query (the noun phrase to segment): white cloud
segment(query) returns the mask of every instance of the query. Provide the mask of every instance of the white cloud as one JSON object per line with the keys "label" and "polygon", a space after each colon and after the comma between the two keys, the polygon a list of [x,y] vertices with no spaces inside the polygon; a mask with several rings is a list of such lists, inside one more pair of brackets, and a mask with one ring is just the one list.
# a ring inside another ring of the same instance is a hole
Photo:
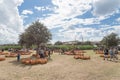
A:
{"label": "white cloud", "polygon": [[48,6],[41,6],[43,7],[39,6],[34,6],[34,10],[35,9],[39,11],[43,11],[47,10],[51,11],[53,9]]}
{"label": "white cloud", "polygon": [[42,7],[35,6],[34,9],[35,9],[39,11],[41,11]]}
{"label": "white cloud", "polygon": [[120,23],[120,18],[117,18],[116,21]]}
{"label": "white cloud", "polygon": [[0,5],[3,1],[4,0],[0,0]]}
{"label": "white cloud", "polygon": [[[58,40],[65,41],[70,40],[74,40],[74,38],[77,34],[77,39],[81,40],[81,36],[85,37],[84,38],[84,40],[94,40],[99,41],[106,35],[110,34],[111,32],[115,32],[119,34],[120,34],[118,31],[119,30],[118,27],[112,26],[105,26],[107,25],[101,26],[101,21],[110,17],[110,15],[114,14],[119,12],[118,7],[119,9],[120,0],[115,1],[113,0],[86,0],[88,1],[82,0],[52,0],[53,5],[56,7],[52,8],[54,12],[53,14],[49,14],[49,16],[45,18],[39,20],[42,22],[50,29],[56,28],[59,27],[63,29],[59,29],[58,33],[55,35],[57,36],[61,39]],[[80,19],[82,18],[76,18],[77,16],[81,16],[88,11],[91,11],[93,13],[94,17],[90,18]],[[96,26],[96,28],[90,27],[85,27],[81,26],[84,25],[88,26],[94,24],[100,24],[98,25],[102,27],[100,27]],[[79,25],[79,28],[75,28],[77,27],[74,25]],[[94,9],[93,10],[93,11],[90,10]],[[114,29],[111,29],[112,28]]]}
{"label": "white cloud", "polygon": [[120,7],[120,0],[96,0],[98,1],[94,1],[93,8],[93,14],[96,16],[108,16],[118,12],[118,10]]}
{"label": "white cloud", "polygon": [[69,28],[65,30],[63,29],[59,30],[58,33],[54,34],[59,37],[59,40],[63,41],[67,41],[76,40],[74,39],[81,41],[82,41],[82,37],[83,39],[83,41],[88,41],[86,40],[95,41],[101,41],[103,37],[112,33],[113,32],[118,34],[119,37],[120,35],[120,26],[115,26],[103,25],[101,26],[96,28],[88,27],[82,27],[76,28],[76,27],[73,29],[69,29]]}
{"label": "white cloud", "polygon": [[[101,5],[103,5],[101,2],[100,7],[98,10],[98,6],[99,7],[97,2],[94,3],[93,6],[93,12],[96,17],[97,15],[97,17],[81,19],[82,18],[76,18],[77,16],[81,16],[88,11],[90,11],[92,9],[92,5],[91,5],[94,1],[99,1],[97,0],[90,0],[86,1],[82,0],[52,0],[53,5],[56,5],[54,6],[56,7],[52,8],[54,12],[53,14],[49,14],[49,16],[45,18],[42,19],[41,17],[40,21],[42,22],[47,26],[48,26],[49,29],[58,28],[56,27],[61,27],[62,29],[61,28],[57,34],[56,35],[62,40],[60,41],[70,40],[74,40],[74,38],[77,34],[77,38],[80,40],[81,40],[81,36],[84,36],[85,41],[86,40],[90,40],[94,39],[98,41],[99,41],[103,38],[102,37],[106,35],[106,32],[100,28],[96,29],[98,28],[91,28],[93,27],[89,28],[83,27],[80,25],[88,25],[97,24],[101,24],[100,21],[101,21],[109,17],[110,16],[105,16],[111,14],[115,11],[117,11],[118,10],[114,10],[119,6],[115,6],[115,4],[118,5],[114,2],[112,10],[113,9],[114,11],[109,10],[106,12],[101,13],[97,13],[97,11],[101,11],[99,9],[102,9],[102,6]],[[73,29],[70,27],[75,27],[75,25],[78,25],[79,23],[79,28],[75,28]],[[111,31],[109,30],[108,30],[107,33]],[[104,5],[103,9],[105,7]],[[106,10],[108,8],[107,6]],[[39,10],[41,9],[40,7]],[[98,16],[99,15],[101,16]]]}
{"label": "white cloud", "polygon": [[[49,29],[52,29],[58,27],[62,27],[67,29],[68,28],[71,26],[78,24],[85,25],[100,24],[100,21],[105,19],[108,17],[99,16],[101,17],[88,18],[84,19],[76,18],[74,17],[80,16],[87,12],[87,11],[91,10],[92,6],[91,4],[93,3],[93,0],[83,1],[85,0],[77,0],[79,1],[71,0],[65,0],[67,1],[61,0],[62,1],[56,0],[52,0],[53,5],[56,5],[54,6],[56,7],[52,8],[54,12],[52,15],[52,13],[48,16],[45,18],[41,18],[40,21],[42,22],[47,26],[48,26]],[[41,8],[42,7],[39,7],[39,11]],[[54,21],[56,22],[53,22]]]}
{"label": "white cloud", "polygon": [[32,14],[34,13],[30,10],[24,10],[23,9],[22,14],[26,15],[28,14]]}
{"label": "white cloud", "polygon": [[[73,19],[77,16],[78,16],[82,15],[86,12],[92,8],[92,6],[90,5],[92,2],[92,0],[85,1],[83,0],[76,0],[78,1],[72,0],[60,0],[62,1],[56,0],[52,0],[53,5],[55,5],[55,6],[52,11],[54,11],[53,14],[49,14],[49,16],[43,19],[40,19],[41,23],[42,22],[47,26],[49,27],[47,28],[53,29],[51,28],[61,27],[59,26],[63,27],[67,27],[70,25],[66,26],[66,24],[72,22],[73,24],[78,23],[92,24],[92,22],[90,22],[90,21],[86,19],[87,20],[77,19]],[[72,19],[69,21],[63,21],[66,19]],[[72,20],[75,20],[73,23]],[[41,9],[39,6],[39,10]],[[56,22],[53,22],[54,21]]]}
{"label": "white cloud", "polygon": [[20,6],[23,1],[24,0],[10,0],[12,1],[7,0],[3,0],[0,4],[1,5],[0,8],[0,14],[1,12],[0,21],[0,44],[13,43],[17,43],[18,38],[18,34],[22,32],[23,30],[23,21],[21,17],[20,15],[19,17],[18,8],[16,7]]}

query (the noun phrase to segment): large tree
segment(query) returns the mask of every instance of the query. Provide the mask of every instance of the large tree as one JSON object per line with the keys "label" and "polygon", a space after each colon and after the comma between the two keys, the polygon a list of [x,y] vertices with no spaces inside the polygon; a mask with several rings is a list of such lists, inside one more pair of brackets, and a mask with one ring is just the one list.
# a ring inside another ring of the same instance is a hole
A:
{"label": "large tree", "polygon": [[38,21],[36,21],[32,23],[25,31],[25,32],[20,35],[20,38],[19,43],[23,45],[24,44],[31,46],[32,45],[37,45],[37,50],[40,46],[41,47],[42,44],[49,42],[50,39],[51,41],[52,36],[50,32],[45,25],[44,25]]}
{"label": "large tree", "polygon": [[31,40],[32,37],[26,32],[22,33],[19,37],[19,42],[18,43],[22,46],[26,46],[24,47],[29,48],[31,45],[32,47],[33,42],[34,42],[32,38]]}
{"label": "large tree", "polygon": [[117,46],[119,41],[119,38],[117,34],[116,33],[112,33],[106,36],[102,39],[101,43],[107,47]]}

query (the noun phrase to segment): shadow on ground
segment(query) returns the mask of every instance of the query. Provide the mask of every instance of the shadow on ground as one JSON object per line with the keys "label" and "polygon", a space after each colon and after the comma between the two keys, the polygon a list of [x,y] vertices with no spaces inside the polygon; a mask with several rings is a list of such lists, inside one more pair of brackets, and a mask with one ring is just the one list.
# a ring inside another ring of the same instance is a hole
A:
{"label": "shadow on ground", "polygon": [[[43,65],[45,64],[40,64],[30,65],[22,64],[21,61],[13,60],[8,62],[12,64],[12,65],[19,66],[25,68],[26,67],[30,67],[27,69],[31,69],[33,67],[31,66],[39,65]],[[48,62],[52,62],[53,60],[54,59],[48,58]],[[22,57],[22,59],[23,59],[23,58]]]}
{"label": "shadow on ground", "polygon": [[22,64],[20,61],[14,60],[13,61],[9,61],[9,63],[13,64],[11,65],[19,66],[25,68],[26,67],[30,67],[27,69],[31,69],[33,65],[28,65]]}

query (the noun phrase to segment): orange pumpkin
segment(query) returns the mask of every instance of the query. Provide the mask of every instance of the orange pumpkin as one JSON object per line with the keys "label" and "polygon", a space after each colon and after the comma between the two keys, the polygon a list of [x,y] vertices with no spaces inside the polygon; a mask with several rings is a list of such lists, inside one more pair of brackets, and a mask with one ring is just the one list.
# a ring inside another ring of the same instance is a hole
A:
{"label": "orange pumpkin", "polygon": [[47,59],[46,58],[44,59],[45,63],[47,63]]}
{"label": "orange pumpkin", "polygon": [[104,57],[104,54],[101,54],[100,57]]}
{"label": "orange pumpkin", "polygon": [[79,56],[77,55],[74,56],[75,59],[79,59]]}
{"label": "orange pumpkin", "polygon": [[34,60],[30,60],[30,62],[32,65],[36,64],[36,61]]}
{"label": "orange pumpkin", "polygon": [[40,64],[41,64],[41,59],[37,59],[37,63]]}
{"label": "orange pumpkin", "polygon": [[30,60],[25,60],[25,64],[30,64],[31,63]]}
{"label": "orange pumpkin", "polygon": [[41,59],[41,64],[45,64],[46,62],[46,60],[45,59]]}
{"label": "orange pumpkin", "polygon": [[5,60],[5,58],[0,58],[0,62],[1,61]]}
{"label": "orange pumpkin", "polygon": [[21,62],[22,63],[24,64],[26,60],[24,59],[22,59]]}
{"label": "orange pumpkin", "polygon": [[85,56],[84,55],[83,60],[87,60],[90,59],[90,56]]}

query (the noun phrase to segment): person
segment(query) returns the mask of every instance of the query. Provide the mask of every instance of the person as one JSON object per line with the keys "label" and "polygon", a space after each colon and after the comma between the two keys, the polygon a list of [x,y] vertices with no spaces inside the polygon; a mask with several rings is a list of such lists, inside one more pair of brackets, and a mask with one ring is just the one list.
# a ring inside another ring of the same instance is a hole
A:
{"label": "person", "polygon": [[44,58],[44,50],[41,48],[39,51],[40,58]]}
{"label": "person", "polygon": [[0,50],[3,52],[4,52],[4,49]]}
{"label": "person", "polygon": [[108,61],[108,54],[109,52],[107,48],[105,48],[104,51],[104,61],[106,57]]}
{"label": "person", "polygon": [[61,54],[61,50],[62,51],[60,47],[59,52],[59,54]]}
{"label": "person", "polygon": [[110,56],[110,62],[113,58],[114,61],[114,57],[113,48],[110,48],[109,52]]}
{"label": "person", "polygon": [[51,56],[51,51],[52,50],[48,49],[48,57],[50,60]]}
{"label": "person", "polygon": [[17,56],[17,60],[19,63],[20,59],[20,53],[18,53]]}
{"label": "person", "polygon": [[62,53],[63,55],[65,51],[63,50],[65,49],[62,49]]}
{"label": "person", "polygon": [[118,59],[118,55],[117,57],[118,51],[117,47],[116,49],[115,47],[113,51],[114,55],[114,57],[117,61]]}
{"label": "person", "polygon": [[53,54],[54,53],[54,49],[51,49],[51,53]]}

